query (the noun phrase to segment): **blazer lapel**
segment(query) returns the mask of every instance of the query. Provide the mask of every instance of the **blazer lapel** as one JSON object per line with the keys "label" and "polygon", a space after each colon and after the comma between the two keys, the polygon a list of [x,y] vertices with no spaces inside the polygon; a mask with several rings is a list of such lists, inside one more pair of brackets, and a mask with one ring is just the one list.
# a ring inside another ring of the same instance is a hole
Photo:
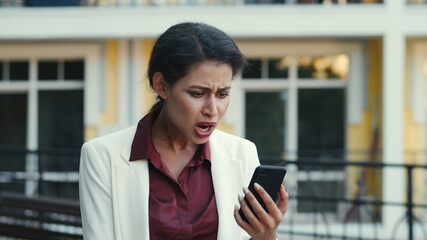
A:
{"label": "blazer lapel", "polygon": [[210,145],[212,165],[211,169],[216,201],[219,220],[218,235],[218,240],[227,239],[242,239],[242,231],[235,221],[233,214],[234,206],[238,203],[237,198],[237,194],[241,192],[243,187],[242,178],[239,174],[241,172],[239,159],[231,159],[231,157],[226,155],[222,148],[220,143],[212,138],[210,140]]}
{"label": "blazer lapel", "polygon": [[122,152],[122,161],[117,162],[115,168],[115,178],[116,194],[113,198],[117,199],[117,207],[113,215],[118,216],[118,223],[121,229],[120,234],[124,240],[149,240],[149,215],[148,211],[149,203],[149,173],[147,160],[140,160],[129,162],[130,147]]}

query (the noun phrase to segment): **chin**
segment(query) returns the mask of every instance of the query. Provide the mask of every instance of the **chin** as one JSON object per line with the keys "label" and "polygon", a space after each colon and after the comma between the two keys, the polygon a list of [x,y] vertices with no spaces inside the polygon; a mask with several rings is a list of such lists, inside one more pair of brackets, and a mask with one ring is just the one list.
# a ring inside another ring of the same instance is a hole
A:
{"label": "chin", "polygon": [[196,137],[196,139],[194,141],[195,144],[200,144],[198,145],[203,144],[207,142],[208,142],[209,138],[210,137],[204,138]]}

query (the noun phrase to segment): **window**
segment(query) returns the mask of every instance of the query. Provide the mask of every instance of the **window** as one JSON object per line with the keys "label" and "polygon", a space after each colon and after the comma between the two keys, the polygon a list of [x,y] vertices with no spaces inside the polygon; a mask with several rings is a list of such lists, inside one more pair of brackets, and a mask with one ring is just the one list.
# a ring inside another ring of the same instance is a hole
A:
{"label": "window", "polygon": [[[249,59],[249,66],[242,75],[242,82],[260,82],[258,90],[252,88],[245,93],[245,136],[257,144],[261,155],[275,156],[279,157],[288,156],[289,152],[298,152],[298,157],[323,157],[325,153],[341,149],[338,157],[342,158],[342,152],[344,148],[345,100],[345,89],[348,76],[349,57],[344,54],[322,56],[303,56],[275,58]],[[298,133],[293,141],[297,142],[298,149],[290,149],[286,143],[287,133],[286,135],[287,124],[294,115],[298,125],[293,127],[298,127]],[[290,104],[295,104],[296,111],[290,116],[288,110]],[[296,77],[289,77],[290,67]],[[283,85],[274,85],[278,81],[282,81]],[[263,86],[267,89],[262,90]],[[291,97],[290,92],[294,93]]]}
{"label": "window", "polygon": [[283,154],[285,143],[285,127],[284,122],[286,110],[286,92],[247,92],[245,97],[246,99],[246,113],[245,117],[246,121],[245,130],[247,138],[255,141],[257,145],[259,156],[280,156]]}
{"label": "window", "polygon": [[84,81],[84,61],[80,59],[74,59],[72,60],[42,60],[38,62],[38,79],[42,81],[59,81],[63,80],[74,81]]}
{"label": "window", "polygon": [[50,60],[42,60],[38,62],[38,78],[40,81],[53,80],[57,80],[60,78],[58,73],[59,71],[59,66],[58,61]]}
{"label": "window", "polygon": [[[0,94],[0,152],[0,168],[2,172],[24,172],[26,167],[26,156],[25,151],[27,127],[27,95],[20,93],[9,93],[5,94]],[[24,182],[18,182],[10,183],[7,181],[0,181],[0,188],[4,191],[24,192],[25,188]]]}
{"label": "window", "polygon": [[248,59],[248,66],[243,73],[242,78],[246,80],[251,80],[268,79],[273,80],[280,79],[284,79],[288,78],[288,66],[285,58],[281,58],[271,59],[264,58],[266,59]]}
{"label": "window", "polygon": [[85,69],[84,68],[84,61],[80,59],[76,60],[70,60],[64,61],[64,79],[67,80],[77,80],[82,81],[84,78]]}
{"label": "window", "polygon": [[[298,161],[342,161],[344,157],[345,142],[344,135],[345,130],[344,125],[345,121],[344,112],[345,106],[344,89],[300,89],[298,92]],[[339,179],[326,180],[316,179],[298,180],[298,196],[312,196],[314,195],[325,198],[333,196],[337,197],[344,196],[344,179]],[[317,212],[319,207],[325,212],[338,213],[338,204],[326,203],[319,205],[307,204],[303,202],[297,206],[300,212]],[[318,171],[324,173],[341,176],[342,167],[336,167],[317,165],[302,165],[298,170],[314,173]]]}
{"label": "window", "polygon": [[298,156],[302,159],[306,158],[311,159],[343,159],[342,150],[345,148],[344,143],[344,126],[345,120],[344,115],[345,101],[343,89],[300,89],[298,95]]}
{"label": "window", "polygon": [[[282,158],[299,161],[327,161],[344,159],[346,121],[349,104],[347,102],[347,89],[350,85],[350,74],[351,58],[344,48],[341,52],[336,52],[337,46],[331,47],[335,53],[327,53],[327,49],[319,51],[317,55],[305,53],[303,44],[294,44],[299,46],[300,55],[292,46],[285,46],[292,54],[279,56],[280,49],[269,49],[280,45],[276,43],[271,44],[264,52],[256,50],[257,55],[266,54],[261,57],[250,57],[251,53],[246,53],[249,65],[242,74],[242,78],[237,81],[243,92],[242,96],[244,104],[243,131],[242,135],[255,143],[262,163],[268,164],[272,157]],[[345,190],[346,180],[345,173],[341,167],[322,167],[310,165],[300,165],[292,174],[299,177],[287,186],[297,192],[299,196],[312,196],[313,193],[320,197],[342,197],[346,194]],[[319,206],[314,206],[308,202],[301,201],[296,205],[300,215],[309,214],[317,212]],[[332,214],[341,214],[337,203],[324,203],[322,211]],[[249,43],[240,48],[249,50],[256,49]],[[310,47],[311,50],[323,48]],[[262,161],[265,156],[268,162]]]}
{"label": "window", "polygon": [[262,60],[260,59],[249,59],[247,60],[248,64],[248,68],[243,72],[242,77],[243,79],[247,80],[254,79],[258,79],[262,78]]}
{"label": "window", "polygon": [[1,60],[0,63],[0,80],[1,82],[4,78],[3,74],[4,74],[3,66],[4,64]]}
{"label": "window", "polygon": [[[0,186],[6,185],[6,190],[30,193],[35,191],[41,196],[47,196],[77,198],[78,186],[77,182],[68,182],[64,181],[73,171],[77,176],[80,148],[83,142],[84,118],[83,114],[84,110],[83,92],[85,77],[85,60],[81,58],[59,59],[45,59],[41,58],[15,59],[0,59],[0,118],[0,162],[0,171],[23,172],[31,174],[41,173],[41,179],[28,181],[1,182]],[[34,75],[29,74],[32,67],[36,70]],[[57,187],[62,185],[67,187]]]}
{"label": "window", "polygon": [[28,81],[29,77],[29,62],[24,60],[20,60],[22,61],[13,61],[9,62],[9,80],[14,81]]}
{"label": "window", "polygon": [[348,77],[349,57],[343,53],[338,55],[322,56],[302,56],[298,57],[298,78],[302,79],[313,80],[340,80],[345,81]]}

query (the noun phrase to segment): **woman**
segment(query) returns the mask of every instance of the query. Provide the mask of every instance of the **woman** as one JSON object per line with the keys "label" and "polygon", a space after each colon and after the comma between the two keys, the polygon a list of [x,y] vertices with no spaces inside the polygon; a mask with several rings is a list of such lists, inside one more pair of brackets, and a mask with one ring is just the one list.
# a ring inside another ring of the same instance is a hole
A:
{"label": "woman", "polygon": [[[276,239],[276,231],[286,210],[288,196],[282,185],[279,203],[275,203],[261,187],[257,190],[268,207],[269,213],[265,212],[251,193],[244,188],[244,194],[253,208],[256,215],[251,212],[241,195],[237,196],[248,183],[254,170],[259,162],[254,144],[246,140],[227,134],[215,129],[228,107],[232,80],[241,70],[246,61],[233,41],[223,32],[209,25],[198,23],[183,23],[173,26],[160,36],[154,46],[149,64],[148,75],[151,87],[158,95],[158,101],[148,114],[134,127],[89,141],[82,147],[80,191],[83,226],[85,239],[95,240],[118,239],[123,240],[144,239],[236,239],[271,240]],[[240,205],[250,223],[242,220],[238,213],[238,208],[236,204]]]}

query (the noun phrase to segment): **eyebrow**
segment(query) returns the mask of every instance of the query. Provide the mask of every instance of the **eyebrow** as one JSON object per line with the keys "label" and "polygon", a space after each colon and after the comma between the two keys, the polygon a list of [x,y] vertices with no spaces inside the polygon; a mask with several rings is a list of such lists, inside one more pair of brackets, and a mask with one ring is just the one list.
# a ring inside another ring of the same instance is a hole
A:
{"label": "eyebrow", "polygon": [[[189,88],[193,88],[200,89],[206,91],[211,91],[211,88],[197,85],[192,85],[194,86],[190,86]],[[231,88],[229,85],[228,87],[220,88],[219,91],[230,90]]]}

